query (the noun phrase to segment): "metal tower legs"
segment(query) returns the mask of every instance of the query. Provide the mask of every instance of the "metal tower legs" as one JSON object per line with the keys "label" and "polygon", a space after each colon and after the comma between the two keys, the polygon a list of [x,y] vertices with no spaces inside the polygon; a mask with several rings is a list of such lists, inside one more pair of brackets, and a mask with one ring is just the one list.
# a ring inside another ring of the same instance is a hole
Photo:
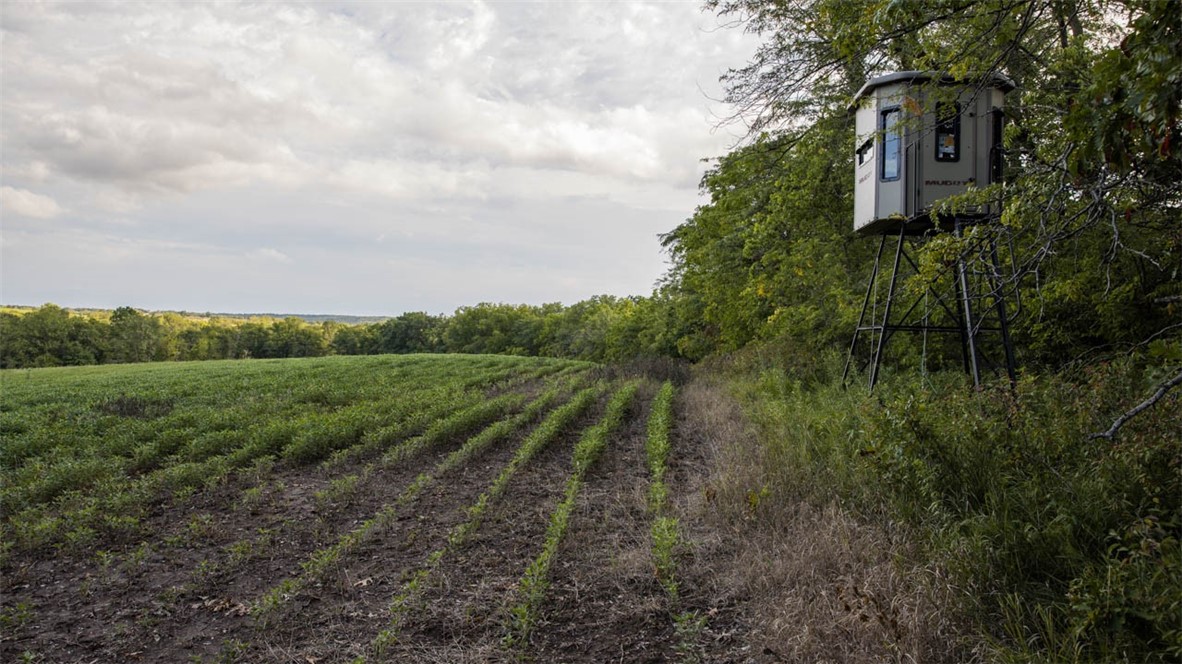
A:
{"label": "metal tower legs", "polygon": [[[997,370],[1004,367],[1011,381],[1016,380],[1015,360],[1009,331],[1010,319],[1002,293],[1001,267],[993,240],[972,247],[958,258],[952,267],[951,282],[952,297],[939,290],[940,276],[926,287],[926,292],[909,303],[898,282],[904,263],[916,275],[920,267],[907,251],[907,229],[905,223],[899,231],[888,277],[882,260],[889,236],[883,235],[877,251],[869,283],[843,370],[843,385],[847,382],[863,333],[867,334],[868,358],[865,364],[871,390],[876,385],[886,349],[895,332],[955,334],[959,336],[964,368],[978,388],[981,384],[983,370]],[[1005,357],[1003,362],[991,362],[982,344],[982,333],[998,333]],[[917,307],[928,297],[935,301],[942,323],[934,323],[927,310],[915,321]],[[878,297],[885,279],[886,292],[880,316]],[[958,220],[953,224],[956,237],[963,237],[963,223]],[[973,266],[984,266],[984,270],[974,271]]]}

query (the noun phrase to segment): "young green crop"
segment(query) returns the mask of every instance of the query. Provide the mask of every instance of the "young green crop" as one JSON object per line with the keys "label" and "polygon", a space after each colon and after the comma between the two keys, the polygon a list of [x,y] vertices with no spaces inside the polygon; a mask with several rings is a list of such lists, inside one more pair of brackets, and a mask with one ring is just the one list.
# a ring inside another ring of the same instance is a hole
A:
{"label": "young green crop", "polygon": [[672,420],[672,402],[674,395],[674,385],[667,381],[661,387],[654,399],[647,425],[646,456],[651,476],[649,495],[650,508],[658,512],[663,512],[667,506],[667,488],[664,481],[670,445],[669,437]]}
{"label": "young green crop", "polygon": [[646,428],[646,457],[651,476],[648,495],[649,509],[653,516],[650,533],[653,561],[658,580],[670,602],[678,651],[686,660],[692,660],[689,654],[694,652],[706,618],[695,612],[679,610],[680,600],[676,569],[675,551],[680,542],[680,525],[678,519],[670,514],[668,490],[665,480],[669,453],[671,449],[670,438],[673,416],[674,385],[670,382],[665,382],[654,398]]}
{"label": "young green crop", "polygon": [[547,531],[542,550],[527,568],[518,585],[518,602],[509,609],[510,622],[506,645],[519,646],[527,642],[537,621],[540,608],[549,584],[549,572],[565,533],[586,473],[599,458],[606,446],[608,437],[619,425],[639,386],[639,380],[618,390],[613,396],[601,421],[586,430],[574,449],[571,474],[567,481],[563,498],[553,513]]}
{"label": "young green crop", "polygon": [[[253,613],[264,617],[284,605],[286,601],[313,580],[320,578],[344,556],[363,542],[385,530],[398,514],[399,509],[413,501],[422,491],[439,477],[487,448],[490,444],[514,431],[534,418],[557,397],[564,386],[559,384],[533,400],[520,414],[497,421],[467,440],[461,447],[450,454],[431,471],[419,475],[399,496],[394,503],[386,505],[367,521],[343,536],[333,545],[312,554],[301,566],[302,571],[299,576],[287,579],[265,593],[254,605]],[[448,435],[494,413],[502,413],[522,401],[522,395],[509,394],[456,414],[450,421],[442,420],[422,436],[423,440],[434,440]],[[351,475],[339,480],[354,492],[359,482],[368,478],[372,468],[367,468],[362,475]]]}
{"label": "young green crop", "polygon": [[462,545],[479,527],[491,504],[502,494],[517,471],[526,464],[559,435],[563,429],[588,409],[606,388],[600,383],[577,392],[566,404],[551,412],[520,444],[513,457],[488,488],[467,510],[468,519],[450,530],[445,545],[429,554],[423,564],[408,577],[401,592],[395,597],[390,606],[391,624],[377,635],[372,644],[372,649],[379,654],[387,647],[396,641],[405,615],[420,598],[425,583],[450,552]]}
{"label": "young green crop", "polygon": [[[549,372],[584,368],[582,363],[514,358],[409,356],[405,357],[342,357],[299,360],[128,365],[0,372],[0,426],[6,438],[0,449],[0,536],[9,551],[25,551],[45,546],[123,531],[150,506],[212,486],[270,456],[293,464],[313,462],[337,453],[340,459],[361,457],[418,434],[455,411],[486,402],[485,387],[496,384],[499,389]],[[127,517],[116,525],[109,514]]]}

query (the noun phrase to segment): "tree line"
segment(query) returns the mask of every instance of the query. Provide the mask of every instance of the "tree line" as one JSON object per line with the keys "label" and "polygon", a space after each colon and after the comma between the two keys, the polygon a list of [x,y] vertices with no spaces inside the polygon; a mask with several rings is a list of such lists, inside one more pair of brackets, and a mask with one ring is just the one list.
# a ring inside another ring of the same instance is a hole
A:
{"label": "tree line", "polygon": [[44,367],[137,362],[264,358],[287,358],[335,355],[430,353],[483,353],[559,357],[604,362],[643,357],[677,355],[676,343],[679,333],[659,298],[599,296],[568,306],[556,303],[537,306],[487,303],[462,307],[449,316],[410,312],[373,324],[347,324],[331,321],[311,323],[297,317],[240,319],[223,317],[201,318],[171,313],[151,313],[124,306],[112,311],[72,312],[52,303],[30,310],[9,309],[0,313],[0,368]]}

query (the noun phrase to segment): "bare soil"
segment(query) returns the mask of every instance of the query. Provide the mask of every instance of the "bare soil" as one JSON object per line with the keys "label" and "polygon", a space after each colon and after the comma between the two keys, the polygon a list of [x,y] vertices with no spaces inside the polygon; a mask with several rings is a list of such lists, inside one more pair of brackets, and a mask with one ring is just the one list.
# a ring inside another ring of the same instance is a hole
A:
{"label": "bare soil", "polygon": [[[589,473],[552,572],[541,621],[525,647],[511,650],[503,644],[508,608],[517,598],[517,582],[540,550],[549,519],[571,470],[571,451],[581,432],[599,415],[591,412],[522,468],[471,538],[448,554],[427,583],[420,607],[403,621],[396,643],[377,659],[400,662],[605,662],[956,661],[954,626],[939,616],[949,594],[939,583],[919,583],[893,561],[907,546],[901,535],[862,523],[835,507],[797,505],[768,520],[744,512],[741,500],[744,464],[756,463],[758,442],[736,405],[719,386],[695,380],[679,395],[667,484],[684,541],[677,553],[678,599],[672,600],[658,582],[651,553],[644,429],[654,385],[644,387],[628,421],[610,440],[604,455]],[[263,623],[248,607],[275,584],[300,573],[300,564],[396,500],[417,474],[432,468],[463,441],[451,440],[414,460],[377,472],[348,503],[324,512],[313,496],[335,478],[359,470],[360,462],[326,470],[278,467],[262,478],[239,477],[180,502],[159,505],[148,521],[151,537],[142,542],[101,542],[92,551],[15,557],[0,571],[0,661],[88,662],[347,662],[366,654],[375,636],[390,623],[389,606],[409,576],[423,564],[510,459],[525,430],[434,483],[399,513],[392,526],[346,555],[324,579],[301,590]],[[244,503],[243,490],[256,486],[258,495]]]}
{"label": "bare soil", "polygon": [[643,406],[625,429],[614,437],[596,466],[588,473],[552,574],[547,606],[527,652],[538,662],[578,661],[583,662],[662,662],[676,659],[676,644],[670,612],[672,608],[656,576],[651,551],[650,529],[652,516],[647,509],[647,494],[650,478],[645,455],[645,429],[652,392],[637,395]]}

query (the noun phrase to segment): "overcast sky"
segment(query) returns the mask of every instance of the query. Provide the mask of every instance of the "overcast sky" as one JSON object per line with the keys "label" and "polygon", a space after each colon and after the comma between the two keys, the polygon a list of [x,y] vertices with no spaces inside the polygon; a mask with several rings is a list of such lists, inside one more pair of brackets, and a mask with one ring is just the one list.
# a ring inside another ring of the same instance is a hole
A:
{"label": "overcast sky", "polygon": [[235,4],[212,3],[30,4],[5,0],[2,6],[0,241],[3,303],[210,311],[388,315],[420,310],[441,314],[476,302],[571,303],[598,294],[647,295],[667,266],[657,238],[693,213],[704,157],[719,156],[735,143],[739,127],[716,127],[728,109],[718,102],[720,73],[746,63],[755,41],[691,3],[389,3]]}

